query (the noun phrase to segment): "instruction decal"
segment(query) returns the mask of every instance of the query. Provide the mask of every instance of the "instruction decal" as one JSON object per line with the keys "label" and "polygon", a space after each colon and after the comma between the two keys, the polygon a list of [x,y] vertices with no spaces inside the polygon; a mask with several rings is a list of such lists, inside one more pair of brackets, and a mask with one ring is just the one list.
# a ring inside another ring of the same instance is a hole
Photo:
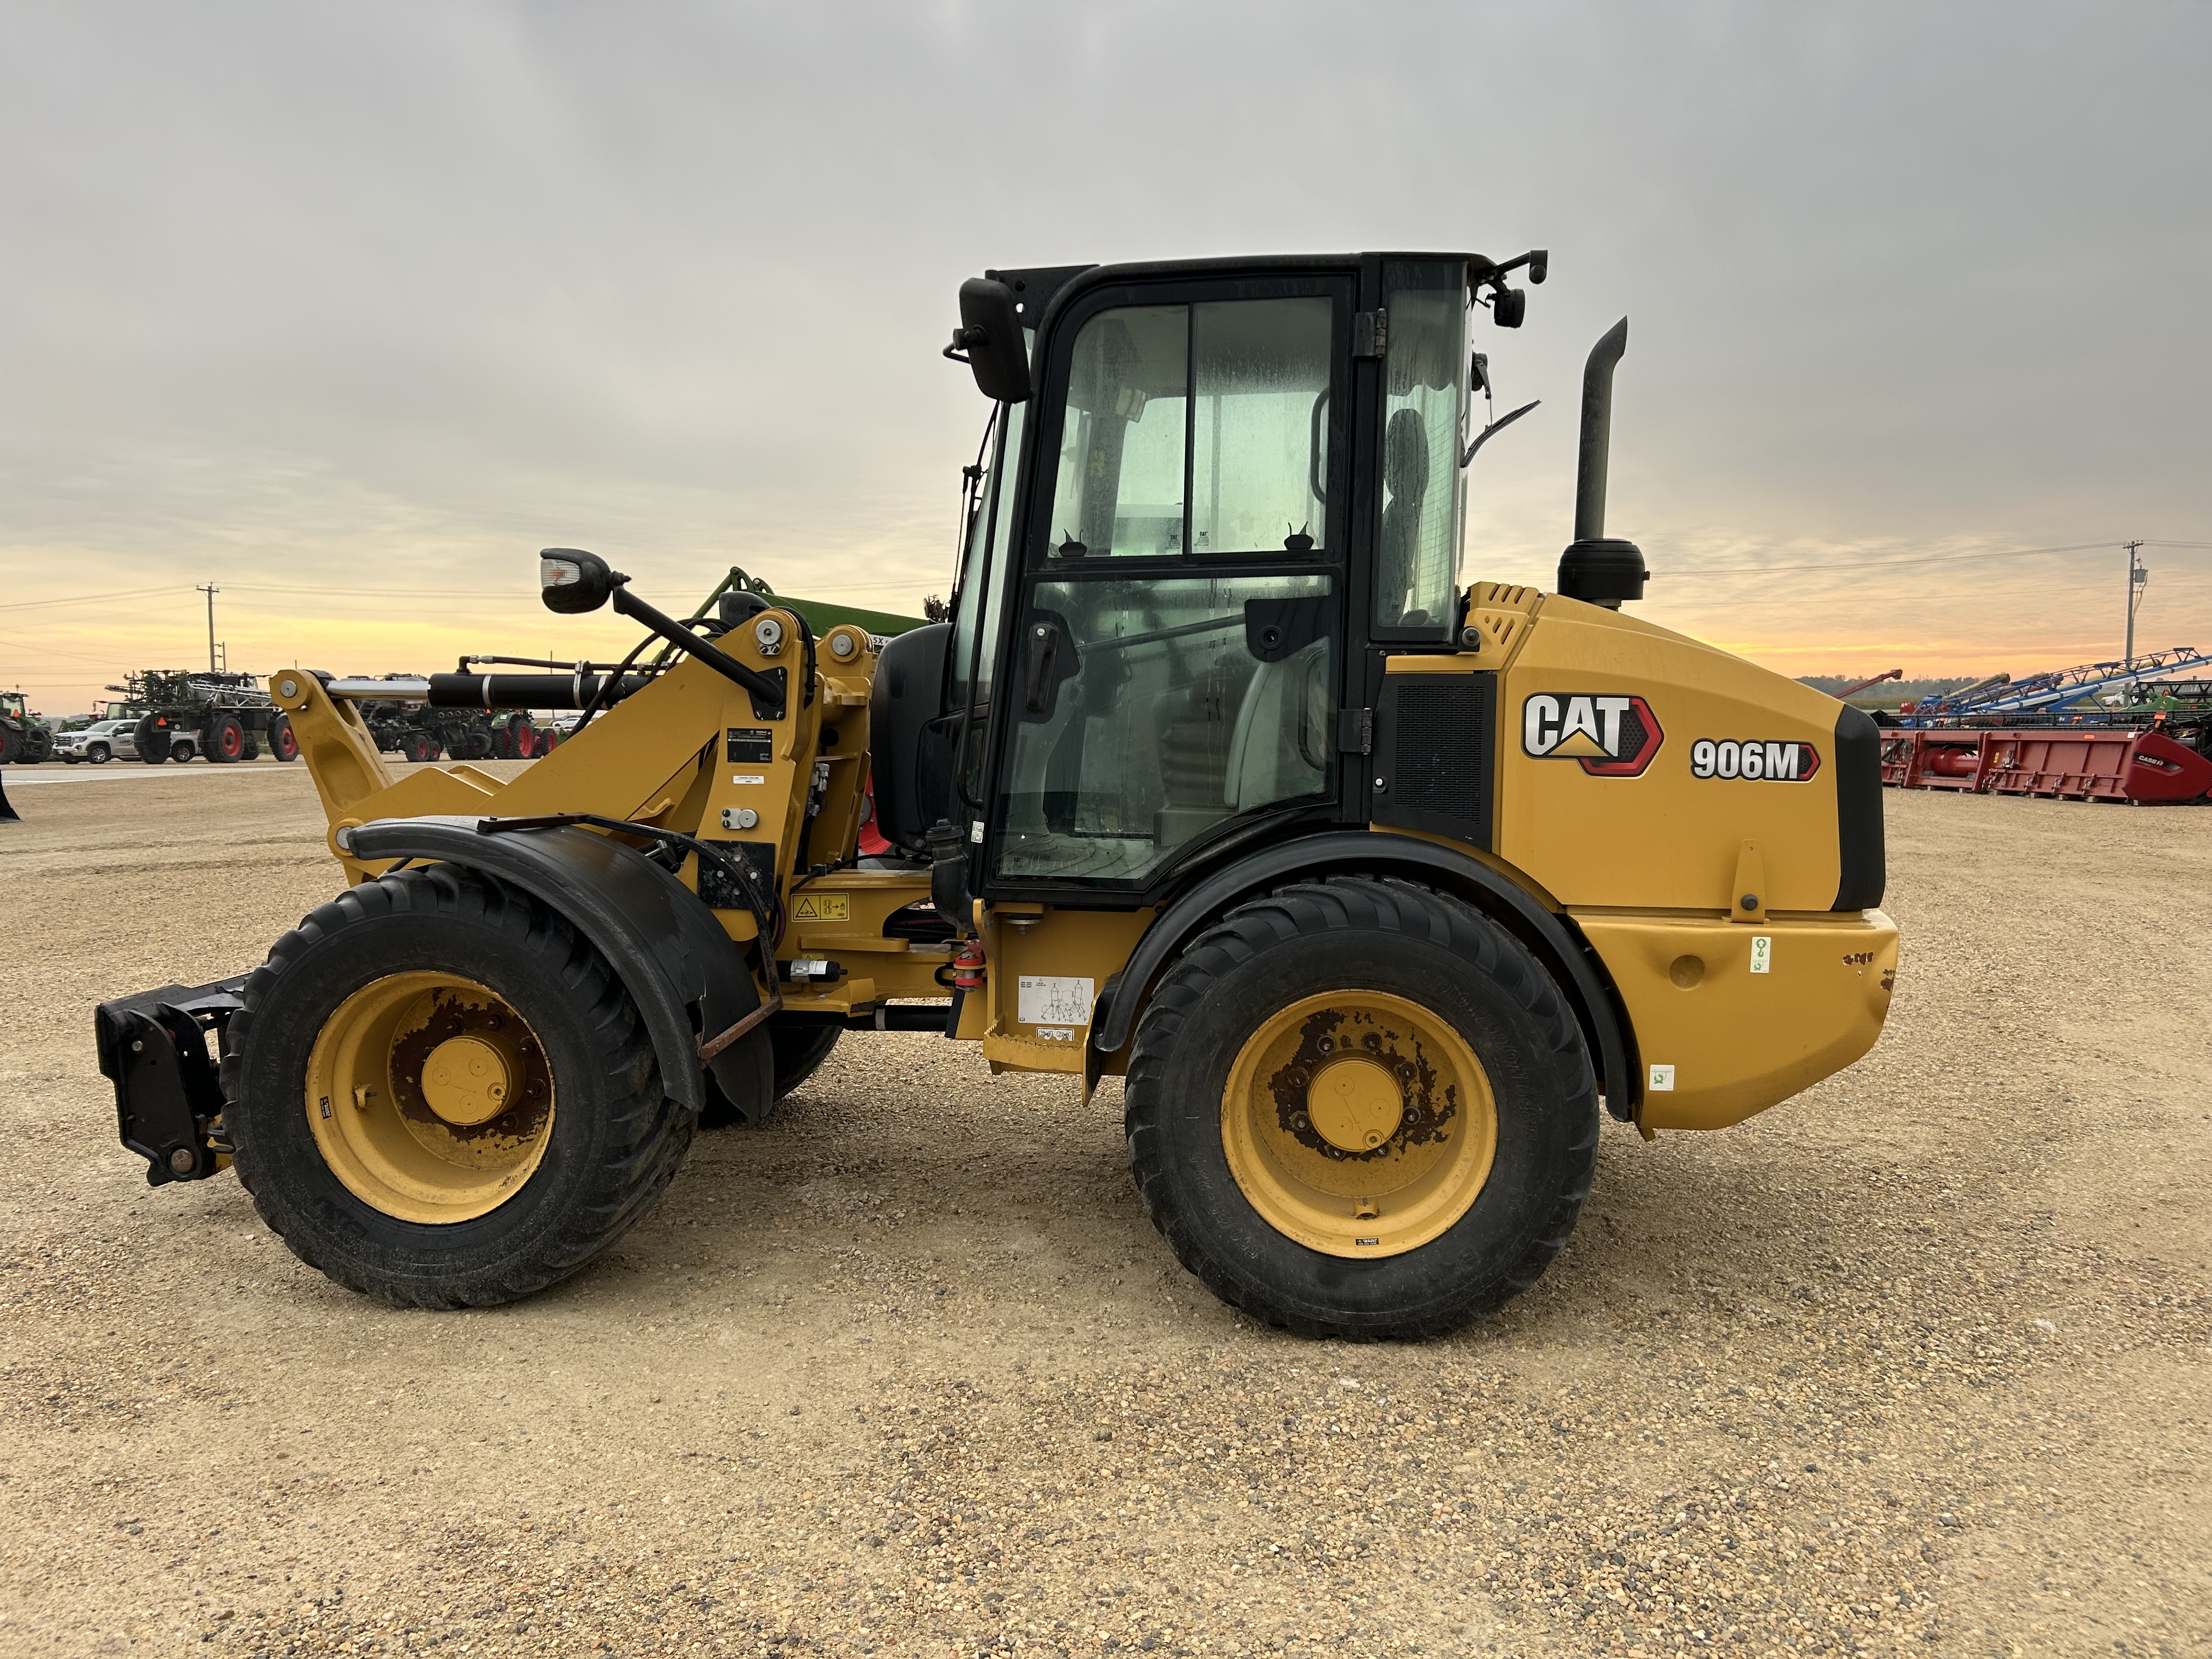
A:
{"label": "instruction decal", "polygon": [[1756,975],[1771,973],[1772,939],[1769,935],[1756,935],[1752,938],[1749,971]]}
{"label": "instruction decal", "polygon": [[1815,747],[1810,743],[1699,738],[1692,744],[1691,771],[1694,778],[1785,781],[1809,781],[1819,770],[1822,763]]}
{"label": "instruction decal", "polygon": [[1672,1064],[1654,1064],[1650,1066],[1648,1091],[1654,1092],[1673,1091],[1675,1085],[1675,1066]]}
{"label": "instruction decal", "polygon": [[1523,704],[1522,725],[1524,753],[1534,758],[1575,759],[1590,776],[1636,777],[1644,773],[1663,743],[1663,732],[1646,700],[1638,695],[1544,693],[1529,696]]}
{"label": "instruction decal", "polygon": [[791,902],[791,918],[796,921],[846,921],[850,920],[850,895],[840,893],[811,893],[802,891],[793,896]]}
{"label": "instruction decal", "polygon": [[1017,1019],[1020,1024],[1036,1026],[1088,1027],[1095,1000],[1095,980],[1086,976],[1040,976],[1023,975],[1018,977]]}

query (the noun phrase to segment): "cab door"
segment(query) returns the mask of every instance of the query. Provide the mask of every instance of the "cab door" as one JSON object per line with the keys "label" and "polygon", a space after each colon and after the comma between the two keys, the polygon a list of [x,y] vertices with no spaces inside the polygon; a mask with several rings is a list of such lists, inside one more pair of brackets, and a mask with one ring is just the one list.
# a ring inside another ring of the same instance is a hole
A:
{"label": "cab door", "polygon": [[1344,669],[1349,359],[1353,287],[1350,271],[1245,280],[1104,284],[1076,301],[1050,333],[1033,435],[1018,574],[996,694],[983,891],[994,897],[1146,902],[1210,847],[1273,817],[1334,817],[1341,790],[1334,720]]}

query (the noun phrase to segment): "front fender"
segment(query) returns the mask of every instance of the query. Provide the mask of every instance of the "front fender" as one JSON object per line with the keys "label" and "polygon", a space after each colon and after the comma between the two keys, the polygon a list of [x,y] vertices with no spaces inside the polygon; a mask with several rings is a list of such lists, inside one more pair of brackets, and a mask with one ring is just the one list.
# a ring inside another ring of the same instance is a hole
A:
{"label": "front fender", "polygon": [[[702,1036],[713,1037],[760,1006],[760,994],[739,949],[696,894],[646,854],[609,837],[574,825],[483,833],[475,817],[426,817],[371,821],[338,832],[342,850],[360,860],[412,859],[472,868],[528,891],[568,920],[607,958],[643,1015],[669,1096],[696,1111],[706,1103],[706,1083],[698,1053]],[[763,1115],[772,1100],[773,1058],[764,1024],[716,1056],[709,1067],[726,1096],[748,1119]]]}

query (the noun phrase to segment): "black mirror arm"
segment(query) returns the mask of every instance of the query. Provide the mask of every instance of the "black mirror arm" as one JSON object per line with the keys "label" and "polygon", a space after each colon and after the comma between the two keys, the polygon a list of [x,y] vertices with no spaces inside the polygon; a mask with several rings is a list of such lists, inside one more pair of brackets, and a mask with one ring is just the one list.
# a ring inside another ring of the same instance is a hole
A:
{"label": "black mirror arm", "polygon": [[1503,417],[1491,422],[1481,430],[1462,454],[1460,465],[1463,468],[1470,465],[1476,453],[1490,438],[1540,405],[1541,400],[1534,400],[1511,411]]}
{"label": "black mirror arm", "polygon": [[766,704],[781,706],[787,692],[766,676],[726,655],[704,638],[630,592],[627,586],[617,586],[611,598],[614,611],[639,623],[671,644],[690,653]]}

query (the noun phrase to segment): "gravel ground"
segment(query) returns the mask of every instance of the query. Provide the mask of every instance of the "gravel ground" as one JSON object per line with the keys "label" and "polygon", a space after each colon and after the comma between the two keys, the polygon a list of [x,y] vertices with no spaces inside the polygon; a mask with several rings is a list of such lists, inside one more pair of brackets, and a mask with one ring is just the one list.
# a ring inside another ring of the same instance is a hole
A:
{"label": "gravel ground", "polygon": [[1596,1188],[1574,1243],[1537,1289],[1493,1324],[1421,1348],[1304,1343],[1251,1325],[1207,1297],[1153,1236],[1125,1176],[1113,1089],[1084,1109],[1070,1081],[990,1077],[969,1051],[925,1036],[852,1037],[770,1127],[703,1136],[665,1201],[599,1265],[525,1306],[456,1316],[393,1312],[339,1292],[265,1234],[233,1180],[150,1191],[118,1147],[88,1037],[96,999],[241,969],[333,882],[308,781],[149,778],[129,789],[23,789],[1,837],[1,1116],[19,1171],[0,1206],[0,1654],[2201,1654],[2212,1645],[2207,1297],[2212,813],[1922,795],[1891,798],[1892,901],[1907,944],[1889,1035],[1858,1067],[1736,1131],[1641,1140],[1608,1122]]}

